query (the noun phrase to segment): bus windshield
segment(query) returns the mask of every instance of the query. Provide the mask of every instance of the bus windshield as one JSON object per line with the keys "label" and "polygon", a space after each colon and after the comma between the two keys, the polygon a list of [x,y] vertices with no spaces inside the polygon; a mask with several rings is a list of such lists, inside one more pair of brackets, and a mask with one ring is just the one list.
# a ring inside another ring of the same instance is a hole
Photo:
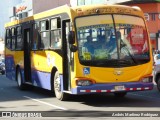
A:
{"label": "bus windshield", "polygon": [[124,67],[137,65],[142,64],[149,62],[150,59],[149,54],[149,41],[148,39],[146,27],[143,19],[139,17],[135,16],[127,15],[121,15],[115,14],[111,15],[107,14],[108,15],[97,15],[91,16],[79,17],[75,19],[78,44],[78,51],[79,55],[80,63],[84,65],[96,66],[111,67]]}

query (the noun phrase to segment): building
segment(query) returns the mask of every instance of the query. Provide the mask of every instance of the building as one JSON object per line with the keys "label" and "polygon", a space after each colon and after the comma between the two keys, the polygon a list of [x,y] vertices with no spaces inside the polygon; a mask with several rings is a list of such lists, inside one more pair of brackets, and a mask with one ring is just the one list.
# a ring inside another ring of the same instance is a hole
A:
{"label": "building", "polygon": [[122,4],[132,6],[139,6],[143,11],[146,18],[147,24],[149,29],[150,37],[152,45],[153,50],[154,49],[156,49],[160,50],[160,0],[132,0],[132,1],[120,3]]}
{"label": "building", "polygon": [[23,0],[21,3],[16,5],[17,6],[12,6],[12,11],[10,11],[10,21],[12,21],[16,19],[21,19],[26,17],[31,16],[34,14],[45,11],[50,9],[54,9],[53,8],[67,4],[71,5],[70,4],[70,0]]}
{"label": "building", "polygon": [[53,8],[67,4],[70,5],[70,0],[32,0],[33,2],[33,14],[35,14],[46,10],[53,9]]}

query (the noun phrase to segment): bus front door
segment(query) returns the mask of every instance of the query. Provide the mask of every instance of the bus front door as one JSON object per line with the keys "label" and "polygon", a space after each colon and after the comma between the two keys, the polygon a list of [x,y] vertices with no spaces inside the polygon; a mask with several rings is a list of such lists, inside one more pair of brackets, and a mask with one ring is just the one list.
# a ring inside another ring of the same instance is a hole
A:
{"label": "bus front door", "polygon": [[72,54],[69,47],[68,37],[68,33],[70,30],[70,20],[63,20],[62,24],[63,28],[62,26],[63,31],[62,29],[62,33],[63,39],[62,37],[63,41],[62,39],[63,43],[63,48],[62,48],[64,52],[63,53],[63,79],[64,77],[63,82],[64,87],[63,85],[64,92],[65,91],[69,91],[71,86],[71,73],[72,69],[71,68],[73,67],[71,63],[72,62],[71,59],[71,54]]}
{"label": "bus front door", "polygon": [[23,33],[24,31],[24,73],[25,83],[31,83],[31,66],[30,51],[30,45],[31,41],[30,43],[31,37],[31,29],[29,28],[25,28],[27,29],[24,29]]}

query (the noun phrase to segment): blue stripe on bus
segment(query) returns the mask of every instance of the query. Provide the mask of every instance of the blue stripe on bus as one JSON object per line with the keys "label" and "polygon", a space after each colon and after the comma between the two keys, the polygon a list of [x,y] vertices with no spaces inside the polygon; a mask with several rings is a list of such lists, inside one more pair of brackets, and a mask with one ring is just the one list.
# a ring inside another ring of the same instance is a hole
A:
{"label": "blue stripe on bus", "polygon": [[[34,86],[36,86],[46,89],[51,90],[51,73],[42,72],[40,71],[32,70],[32,82]],[[63,78],[63,77],[61,74],[60,76],[61,82]],[[63,90],[62,87],[61,89]],[[61,86],[63,86],[62,84]]]}
{"label": "blue stripe on bus", "polygon": [[[95,84],[88,86],[79,86],[75,88],[72,89],[72,94],[91,94],[91,92],[80,92],[80,90],[114,90],[114,87],[117,86],[122,86],[122,85],[126,88],[145,88],[149,87],[149,88],[153,89],[153,83],[149,83],[135,82],[132,82],[128,83],[120,83],[106,84]],[[130,92],[131,91],[126,91],[126,92]],[[134,90],[130,90],[132,91]]]}
{"label": "blue stripe on bus", "polygon": [[5,65],[6,73],[6,77],[10,79],[11,80],[15,80],[15,65],[14,60],[12,55],[8,55],[7,57],[6,55],[5,61],[6,67]]}
{"label": "blue stripe on bus", "polygon": [[51,74],[49,73],[39,71],[33,70],[32,73],[32,82],[34,86],[36,86],[46,89],[51,90],[51,84],[50,86],[51,81],[50,83],[50,78]]}

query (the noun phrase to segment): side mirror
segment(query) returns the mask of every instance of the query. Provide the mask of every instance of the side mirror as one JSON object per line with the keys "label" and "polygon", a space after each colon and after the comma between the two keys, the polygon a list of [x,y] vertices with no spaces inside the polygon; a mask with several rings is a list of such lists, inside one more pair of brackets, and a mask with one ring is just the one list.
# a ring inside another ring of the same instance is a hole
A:
{"label": "side mirror", "polygon": [[68,35],[68,38],[69,44],[74,44],[75,42],[75,32],[74,31],[70,31]]}
{"label": "side mirror", "polygon": [[72,52],[76,52],[77,50],[77,46],[73,45],[70,45],[70,49]]}

